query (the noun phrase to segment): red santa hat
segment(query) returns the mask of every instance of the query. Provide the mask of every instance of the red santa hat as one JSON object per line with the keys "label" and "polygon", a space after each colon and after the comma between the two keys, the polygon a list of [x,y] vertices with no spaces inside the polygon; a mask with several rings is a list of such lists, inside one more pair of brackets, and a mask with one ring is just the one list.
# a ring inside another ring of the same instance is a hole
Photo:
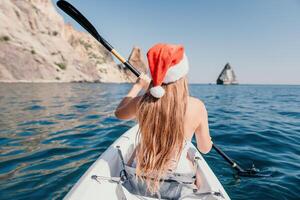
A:
{"label": "red santa hat", "polygon": [[189,67],[187,58],[184,52],[184,47],[181,45],[163,44],[159,43],[150,48],[147,54],[148,62],[151,75],[153,84],[153,86],[150,90],[151,95],[157,98],[161,98],[165,92],[163,88],[161,87],[162,83],[171,83],[176,81],[185,76],[188,72]]}

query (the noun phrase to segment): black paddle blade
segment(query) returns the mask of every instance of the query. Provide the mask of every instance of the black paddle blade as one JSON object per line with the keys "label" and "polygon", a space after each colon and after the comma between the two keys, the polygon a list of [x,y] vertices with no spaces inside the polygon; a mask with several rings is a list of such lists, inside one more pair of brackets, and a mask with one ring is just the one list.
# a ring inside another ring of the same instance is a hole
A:
{"label": "black paddle blade", "polygon": [[237,174],[238,176],[243,177],[258,177],[256,178],[263,177],[271,177],[271,174],[264,174],[256,172],[249,170],[245,170],[247,171],[239,172]]}
{"label": "black paddle blade", "polygon": [[272,174],[267,174],[260,172],[260,170],[256,168],[255,167],[253,163],[252,167],[246,170],[240,171],[237,172],[237,175],[241,177],[258,177],[256,178],[263,177],[270,177],[271,175]]}
{"label": "black paddle blade", "polygon": [[57,2],[57,6],[67,14],[71,17],[77,22],[86,30],[97,40],[109,51],[111,51],[113,48],[109,43],[102,38],[95,28],[79,11],[72,5],[68,2],[64,0],[60,0]]}

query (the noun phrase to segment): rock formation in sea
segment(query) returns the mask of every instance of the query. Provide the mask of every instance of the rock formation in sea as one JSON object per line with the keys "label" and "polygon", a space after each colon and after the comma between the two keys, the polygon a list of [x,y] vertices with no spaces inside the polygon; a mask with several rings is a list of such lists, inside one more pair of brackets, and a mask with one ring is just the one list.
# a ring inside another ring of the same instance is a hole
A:
{"label": "rock formation in sea", "polygon": [[51,0],[2,0],[0,3],[0,82],[130,82],[134,80],[132,75],[128,73],[126,69],[124,69],[115,63],[110,53],[93,38],[87,33],[77,31],[69,24],[65,24],[63,18],[57,12]]}
{"label": "rock formation in sea", "polygon": [[[145,73],[147,73],[147,66],[148,66],[144,58],[140,48],[134,46],[130,54],[128,59],[129,63],[133,66],[139,71]],[[120,63],[119,67],[124,69],[125,74],[127,75],[130,81],[135,81],[136,79],[135,75],[127,68],[123,68],[125,67],[121,64]]]}
{"label": "rock formation in sea", "polygon": [[222,84],[227,85],[234,84],[238,84],[236,76],[232,68],[229,63],[227,63],[221,72],[217,79],[216,84]]}

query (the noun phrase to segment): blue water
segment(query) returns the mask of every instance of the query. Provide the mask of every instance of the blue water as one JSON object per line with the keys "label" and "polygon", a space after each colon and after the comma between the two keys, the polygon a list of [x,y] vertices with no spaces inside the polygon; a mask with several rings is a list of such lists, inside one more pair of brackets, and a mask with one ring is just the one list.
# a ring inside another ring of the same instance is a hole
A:
{"label": "blue water", "polygon": [[[124,94],[129,89],[130,85],[107,84],[0,84],[0,199],[61,199],[86,170],[109,145],[124,132],[135,124],[131,121],[121,121],[114,118],[113,111]],[[203,100],[208,109],[211,134],[215,143],[240,164],[245,167],[250,167],[253,163],[263,172],[273,173],[271,178],[235,178],[229,165],[217,154],[212,150],[205,158],[225,188],[232,199],[300,199],[300,86],[259,86],[251,85],[229,86],[203,85],[190,85],[191,94]]]}

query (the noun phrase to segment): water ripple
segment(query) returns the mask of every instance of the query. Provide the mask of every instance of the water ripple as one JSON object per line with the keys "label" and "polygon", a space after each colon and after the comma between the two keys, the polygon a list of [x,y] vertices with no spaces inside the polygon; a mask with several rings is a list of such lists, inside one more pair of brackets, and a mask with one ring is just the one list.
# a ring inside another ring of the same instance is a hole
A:
{"label": "water ripple", "polygon": [[[121,121],[114,118],[113,111],[122,97],[131,86],[127,84],[0,84],[0,199],[61,199],[85,171],[111,143],[134,124],[134,121]],[[252,179],[247,178],[237,179],[233,177],[232,170],[228,165],[216,152],[212,151],[204,157],[207,161],[233,199],[298,199],[300,191],[300,86],[242,86],[227,87],[208,85],[192,85],[190,89],[192,95],[201,98],[205,103],[208,109],[211,134],[215,142],[242,166],[249,167],[254,163],[261,170],[272,173],[272,178]]]}

